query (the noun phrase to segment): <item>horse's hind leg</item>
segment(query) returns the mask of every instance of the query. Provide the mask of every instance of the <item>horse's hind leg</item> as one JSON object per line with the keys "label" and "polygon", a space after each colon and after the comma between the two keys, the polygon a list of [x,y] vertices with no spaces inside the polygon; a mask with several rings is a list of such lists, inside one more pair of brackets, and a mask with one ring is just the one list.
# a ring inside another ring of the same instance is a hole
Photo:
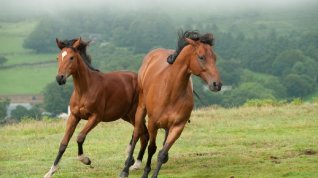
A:
{"label": "horse's hind leg", "polygon": [[77,138],[78,148],[78,159],[83,163],[86,165],[90,165],[91,164],[91,160],[87,157],[84,156],[83,151],[83,144],[85,140],[87,134],[99,123],[96,119],[96,117],[92,117],[90,118],[89,118],[83,129],[82,129]]}
{"label": "horse's hind leg", "polygon": [[44,177],[47,178],[51,177],[57,169],[57,166],[62,156],[66,149],[70,139],[72,136],[78,123],[79,123],[80,119],[76,118],[74,115],[70,115],[67,121],[66,130],[63,138],[60,144],[59,150],[55,160],[54,163],[49,171]]}
{"label": "horse's hind leg", "polygon": [[147,128],[144,122],[143,124],[143,131],[142,131],[143,133],[141,137],[140,138],[140,150],[136,161],[132,166],[131,165],[129,169],[132,170],[136,170],[141,168],[142,161],[145,151],[146,150],[149,138],[149,136]]}
{"label": "horse's hind leg", "polygon": [[143,124],[146,113],[146,111],[145,107],[139,106],[138,107],[136,113],[136,117],[134,130],[132,142],[131,147],[128,158],[126,159],[125,166],[120,174],[120,178],[127,177],[128,177],[129,173],[129,167],[131,166],[131,162],[133,158],[133,154],[135,147],[136,144],[140,136],[142,136],[143,128]]}

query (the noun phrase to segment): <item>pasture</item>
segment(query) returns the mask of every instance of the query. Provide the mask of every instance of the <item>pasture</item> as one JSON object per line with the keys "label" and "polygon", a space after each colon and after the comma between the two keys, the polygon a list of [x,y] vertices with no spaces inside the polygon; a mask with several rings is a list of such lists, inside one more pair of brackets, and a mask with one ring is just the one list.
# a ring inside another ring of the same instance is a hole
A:
{"label": "pasture", "polygon": [[[299,105],[288,104],[282,106],[244,107],[228,109],[216,107],[210,107],[197,110],[192,113],[191,123],[186,125],[186,128],[169,153],[169,161],[161,168],[160,177],[191,177],[195,178],[226,177],[260,177],[264,178],[283,177],[318,177],[318,104],[305,104]],[[41,177],[48,171],[54,160],[65,128],[65,121],[54,119],[45,119],[40,121],[26,120],[20,123],[0,127],[0,138],[1,142],[0,153],[0,177]],[[76,159],[77,151],[76,136],[80,129],[86,121],[81,121],[59,165],[60,169],[53,176],[57,178],[61,177],[117,177],[123,166],[125,158],[125,149],[130,139],[133,128],[127,123],[120,121],[109,123],[103,123],[98,126],[88,135],[84,145],[84,153],[91,158],[93,168],[84,165]],[[153,160],[152,169],[156,164],[157,153],[161,148],[164,133],[163,129],[158,135],[157,144],[158,148]],[[130,171],[130,177],[141,177],[143,170]],[[143,165],[145,165],[145,154]]]}
{"label": "pasture", "polygon": [[0,45],[0,55],[3,55],[9,60],[0,67],[0,81],[1,85],[0,90],[0,94],[37,94],[41,93],[44,87],[50,82],[55,81],[56,67],[56,54],[47,53],[43,54],[36,53],[32,50],[23,48],[23,42],[26,37],[30,34],[35,27],[37,23],[36,21],[5,22],[0,22],[0,40],[4,45]]}

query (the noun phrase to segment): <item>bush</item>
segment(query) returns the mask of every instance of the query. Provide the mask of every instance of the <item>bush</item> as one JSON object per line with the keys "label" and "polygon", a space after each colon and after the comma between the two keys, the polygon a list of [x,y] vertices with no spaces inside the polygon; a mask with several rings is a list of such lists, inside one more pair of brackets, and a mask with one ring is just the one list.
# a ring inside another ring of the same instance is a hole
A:
{"label": "bush", "polygon": [[8,59],[4,56],[0,55],[0,67],[2,65],[6,62],[7,62]]}
{"label": "bush", "polygon": [[8,105],[9,107],[10,102],[11,101],[7,99],[4,101],[0,102],[0,123],[4,122],[4,120],[6,116],[7,112],[6,114],[7,110]]}
{"label": "bush", "polygon": [[68,107],[70,98],[73,91],[72,81],[69,80],[66,85],[60,86],[55,82],[53,82],[47,85],[44,90],[44,109],[49,112],[55,115],[65,112],[67,112]]}
{"label": "bush", "polygon": [[15,107],[17,108],[11,112],[11,117],[19,121],[20,121],[24,118],[32,118],[37,120],[41,118],[41,114],[40,110],[38,106],[33,106],[29,111],[28,109],[24,107],[19,105],[19,106]]}
{"label": "bush", "polygon": [[244,106],[255,106],[259,107],[266,106],[281,106],[287,103],[287,101],[286,100],[282,100],[268,99],[249,99],[251,100],[247,100],[244,104]]}
{"label": "bush", "polygon": [[291,102],[291,104],[295,105],[299,105],[303,104],[303,100],[300,98],[294,98]]}

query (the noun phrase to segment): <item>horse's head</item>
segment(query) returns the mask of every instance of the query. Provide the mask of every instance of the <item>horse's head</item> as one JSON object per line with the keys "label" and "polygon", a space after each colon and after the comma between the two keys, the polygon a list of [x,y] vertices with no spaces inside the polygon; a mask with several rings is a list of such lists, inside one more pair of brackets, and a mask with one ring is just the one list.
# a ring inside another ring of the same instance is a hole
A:
{"label": "horse's head", "polygon": [[220,91],[222,86],[219,73],[216,64],[216,56],[214,52],[213,53],[213,48],[212,44],[213,38],[212,34],[205,34],[207,35],[200,36],[198,40],[194,40],[189,38],[185,38],[186,42],[193,48],[187,48],[190,50],[194,50],[191,54],[191,60],[190,58],[189,68],[191,73],[200,77],[208,86],[211,91]]}
{"label": "horse's head", "polygon": [[79,39],[76,39],[68,41],[61,41],[57,39],[56,40],[57,45],[61,50],[57,57],[58,65],[58,73],[56,77],[56,81],[57,81],[59,85],[61,85],[65,84],[68,77],[76,72],[78,67],[78,61],[80,56],[78,52],[78,48],[83,44],[80,37]]}

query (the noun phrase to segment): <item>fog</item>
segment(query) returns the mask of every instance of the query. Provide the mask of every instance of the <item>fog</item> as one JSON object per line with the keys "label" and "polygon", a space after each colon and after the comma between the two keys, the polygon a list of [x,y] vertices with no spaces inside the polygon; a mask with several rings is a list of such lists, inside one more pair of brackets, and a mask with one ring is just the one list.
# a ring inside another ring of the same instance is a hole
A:
{"label": "fog", "polygon": [[105,10],[109,9],[123,11],[135,11],[142,10],[161,11],[166,12],[171,14],[176,13],[185,12],[189,14],[202,13],[227,13],[244,10],[252,10],[275,9],[297,8],[301,6],[313,6],[317,7],[317,0],[225,0],[221,1],[217,0],[195,0],[191,1],[181,0],[177,0],[173,1],[169,0],[91,0],[87,1],[69,0],[68,1],[62,0],[28,0],[24,1],[18,0],[1,0],[1,10],[0,14],[8,16],[15,15],[25,16],[31,14],[41,15],[46,14],[56,14],[65,11],[71,12],[74,11],[82,11]]}

